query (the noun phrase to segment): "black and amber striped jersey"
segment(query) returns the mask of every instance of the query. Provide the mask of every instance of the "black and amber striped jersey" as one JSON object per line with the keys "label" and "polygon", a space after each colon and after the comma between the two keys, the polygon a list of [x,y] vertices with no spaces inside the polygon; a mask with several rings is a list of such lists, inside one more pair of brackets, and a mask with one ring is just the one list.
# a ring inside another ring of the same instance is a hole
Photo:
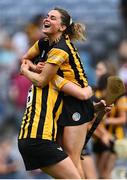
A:
{"label": "black and amber striped jersey", "polygon": [[58,75],[59,75],[72,82],[77,83],[75,84],[82,86],[80,87],[84,87],[88,86],[88,83],[87,78],[82,65],[81,62],[80,57],[76,49],[72,43],[71,42],[68,36],[65,37],[67,38],[61,38],[61,39],[58,44],[55,44],[53,48],[49,51],[48,56],[47,62],[49,63],[53,63],[59,65]]}
{"label": "black and amber striped jersey", "polygon": [[64,37],[62,37],[58,43],[53,43],[50,47],[47,38],[46,40],[42,39],[36,42],[32,48],[31,47],[31,52],[33,48],[39,49],[40,53],[40,60],[48,63],[57,64],[59,67],[57,74],[66,79],[71,81],[82,87],[84,87],[88,86],[88,82],[87,77],[85,73],[81,62],[80,57],[76,49],[70,40],[68,36]]}
{"label": "black and amber striped jersey", "polygon": [[50,84],[42,89],[32,85],[29,91],[27,99],[27,105],[26,110],[23,117],[22,121],[21,128],[19,135],[19,139],[30,138],[38,138],[50,140],[55,140],[56,136],[57,128],[57,121],[62,110],[62,98],[60,94],[57,90],[53,88],[53,84],[52,83],[48,83]]}
{"label": "black and amber striped jersey", "polygon": [[42,89],[34,86],[32,85],[28,93],[27,101],[26,110],[23,117],[21,128],[19,136],[19,139],[28,138],[39,138],[43,139],[54,140],[56,139],[57,127],[57,121],[61,112],[63,103],[62,100],[61,93],[57,93],[68,81],[64,79],[57,75],[56,75],[54,79],[49,84],[49,85]]}
{"label": "black and amber striped jersey", "polygon": [[[118,139],[119,139],[123,138],[125,134],[124,131],[124,125],[120,124],[122,125],[105,125],[105,122],[106,118],[116,118],[116,122],[117,121],[117,117],[118,118],[121,111],[123,111],[127,113],[127,96],[125,95],[122,96],[118,99],[117,100],[111,110],[112,111],[108,113],[106,117],[105,115],[102,122],[101,120],[101,123],[102,127],[106,128],[107,130],[108,131]],[[95,92],[95,96],[99,99],[103,99],[102,94],[103,93],[99,90],[96,90]]]}
{"label": "black and amber striped jersey", "polygon": [[[29,92],[28,97],[26,110],[24,114],[19,135],[19,139],[28,138],[38,138],[50,140],[55,140],[57,131],[57,121],[62,110],[62,103],[63,105],[61,93],[59,93],[55,86],[55,85],[60,88],[67,82],[62,81],[64,80],[60,80],[59,81],[58,76],[55,81],[50,82],[47,86],[42,89],[33,85]],[[60,67],[59,68],[57,75],[61,75],[60,76],[77,84],[82,87],[84,87],[88,86],[88,82],[81,63],[80,58],[78,54],[76,49],[75,49],[68,36],[66,38],[62,37],[59,42],[56,43],[56,42],[51,45],[50,46],[48,40],[42,39],[36,42],[32,48],[30,50],[31,52],[36,49],[40,52],[39,56],[39,60],[43,61],[46,63],[51,63],[56,64]]]}
{"label": "black and amber striped jersey", "polygon": [[[121,96],[116,102],[112,108],[110,114],[109,112],[108,118],[116,118],[116,122],[117,121],[117,117],[119,117],[119,113],[122,111],[126,113],[127,113],[127,96],[123,95],[125,96]],[[124,137],[125,135],[124,129],[124,125],[120,124],[122,125],[107,125],[106,128],[109,132],[113,134],[117,139],[120,139]]]}

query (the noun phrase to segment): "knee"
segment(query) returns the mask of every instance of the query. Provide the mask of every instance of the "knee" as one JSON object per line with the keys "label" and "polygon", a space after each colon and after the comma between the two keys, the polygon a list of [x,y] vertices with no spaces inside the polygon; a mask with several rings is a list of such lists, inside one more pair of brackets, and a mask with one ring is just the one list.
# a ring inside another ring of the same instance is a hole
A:
{"label": "knee", "polygon": [[66,148],[66,150],[65,150],[67,154],[71,157],[76,158],[80,157],[80,153],[73,148]]}
{"label": "knee", "polygon": [[70,151],[65,153],[69,154],[68,155],[72,160],[75,165],[78,166],[78,163],[79,165],[81,160],[80,159],[80,154],[78,153],[72,152],[74,151]]}

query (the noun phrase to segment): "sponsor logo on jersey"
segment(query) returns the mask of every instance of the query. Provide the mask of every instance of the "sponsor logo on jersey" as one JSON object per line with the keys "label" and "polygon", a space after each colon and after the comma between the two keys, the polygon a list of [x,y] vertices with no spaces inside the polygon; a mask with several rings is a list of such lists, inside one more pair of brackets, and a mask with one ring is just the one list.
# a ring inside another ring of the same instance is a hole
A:
{"label": "sponsor logo on jersey", "polygon": [[72,119],[75,121],[79,121],[81,117],[80,113],[76,112],[72,115]]}

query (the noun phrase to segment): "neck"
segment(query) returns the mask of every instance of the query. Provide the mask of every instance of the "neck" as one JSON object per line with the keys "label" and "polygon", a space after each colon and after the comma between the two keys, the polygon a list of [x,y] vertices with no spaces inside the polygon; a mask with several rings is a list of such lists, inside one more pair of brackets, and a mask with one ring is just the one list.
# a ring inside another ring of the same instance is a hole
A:
{"label": "neck", "polygon": [[53,42],[57,42],[55,43],[59,42],[60,38],[61,40],[62,34],[59,34],[55,35],[48,36],[49,38],[49,42],[50,46]]}

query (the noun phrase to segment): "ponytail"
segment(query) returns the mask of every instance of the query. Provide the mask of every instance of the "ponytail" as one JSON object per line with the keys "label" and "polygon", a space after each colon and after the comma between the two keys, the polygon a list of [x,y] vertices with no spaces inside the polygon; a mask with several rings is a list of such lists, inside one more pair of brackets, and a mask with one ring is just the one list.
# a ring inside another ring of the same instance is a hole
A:
{"label": "ponytail", "polygon": [[66,34],[71,38],[69,39],[82,41],[86,40],[86,36],[85,27],[84,25],[80,23],[76,23],[72,22],[72,24],[65,30],[65,34]]}

